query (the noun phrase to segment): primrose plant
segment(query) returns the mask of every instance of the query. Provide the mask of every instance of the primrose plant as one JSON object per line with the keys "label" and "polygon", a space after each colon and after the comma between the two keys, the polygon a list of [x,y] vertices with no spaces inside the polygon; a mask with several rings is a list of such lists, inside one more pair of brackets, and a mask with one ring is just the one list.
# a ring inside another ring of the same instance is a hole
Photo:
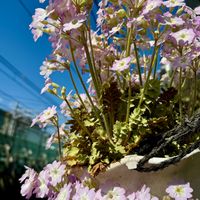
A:
{"label": "primrose plant", "polygon": [[[91,175],[96,175],[111,163],[119,160],[125,156],[131,154],[145,155],[155,147],[165,132],[176,126],[184,123],[185,119],[194,115],[198,110],[200,104],[199,85],[200,25],[200,6],[193,10],[187,6],[183,0],[103,0],[98,2],[98,9],[95,14],[92,0],[51,0],[45,9],[41,8],[36,9],[30,28],[33,34],[35,41],[45,33],[49,35],[49,40],[52,45],[52,53],[42,64],[40,73],[45,79],[45,86],[40,93],[49,92],[60,100],[60,111],[67,119],[61,126],[55,106],[49,107],[34,119],[32,125],[38,124],[42,127],[53,125],[57,131],[48,139],[47,148],[54,142],[58,143],[59,149],[60,161],[70,167],[87,166]],[[199,134],[194,134],[169,143],[164,150],[159,152],[158,156],[173,156],[199,139]],[[67,74],[74,88],[73,92],[53,81],[52,73],[56,71],[63,72],[62,75]],[[167,189],[173,199],[177,191],[183,191],[184,198],[190,198],[190,189],[185,192],[184,186],[179,189]],[[60,189],[66,186],[68,194],[83,188],[80,186],[64,185],[57,183]],[[94,194],[93,190],[87,189],[87,194]],[[42,172],[41,176],[47,176],[52,179],[48,174]],[[41,196],[46,196],[48,188]],[[128,199],[140,199],[135,196]],[[49,192],[53,195],[57,190]],[[96,24],[94,18],[91,16],[96,16]],[[41,4],[46,0],[40,0]],[[122,189],[120,194],[124,195]],[[46,184],[45,179],[42,183]]]}

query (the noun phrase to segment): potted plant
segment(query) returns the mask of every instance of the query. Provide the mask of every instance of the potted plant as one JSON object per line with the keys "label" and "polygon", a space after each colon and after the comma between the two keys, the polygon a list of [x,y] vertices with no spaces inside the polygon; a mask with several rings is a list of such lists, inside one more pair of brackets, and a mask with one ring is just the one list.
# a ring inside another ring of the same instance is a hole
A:
{"label": "potted plant", "polygon": [[[153,171],[162,169],[180,161],[191,152],[199,147],[199,86],[199,33],[200,7],[193,10],[186,6],[183,0],[150,0],[100,1],[98,9],[96,25],[92,24],[90,16],[92,9],[93,1],[87,0],[52,0],[45,9],[38,8],[33,16],[33,21],[30,26],[35,41],[44,33],[48,34],[53,50],[51,56],[44,61],[40,69],[45,79],[45,85],[41,92],[48,92],[59,98],[62,102],[60,106],[62,114],[66,116],[67,121],[60,126],[56,106],[50,107],[44,111],[33,120],[32,126],[37,123],[42,127],[49,125],[54,125],[56,130],[47,143],[48,148],[56,140],[59,148],[60,161],[47,165],[39,175],[32,169],[28,168],[21,181],[26,179],[21,193],[29,198],[33,191],[39,197],[48,196],[53,199],[61,199],[57,192],[62,190],[63,196],[67,190],[69,194],[79,191],[79,196],[72,199],[81,199],[81,185],[74,186],[75,177],[66,173],[64,163],[68,166],[66,171],[79,177],[87,187],[87,193],[94,194],[94,189],[89,189],[93,185],[91,181],[81,179],[80,171],[86,167],[89,173],[98,180],[97,183],[101,185],[101,176],[112,177],[107,167],[121,160],[121,164],[134,165],[130,168],[137,170],[144,177],[142,172]],[[50,77],[54,71],[66,72],[74,88],[74,92],[69,92],[67,88],[52,81]],[[192,190],[188,184],[171,187],[166,190],[173,198],[177,197],[190,198]],[[149,166],[148,160],[154,156],[168,159]],[[149,195],[149,189],[144,186],[136,195],[143,192]],[[31,190],[27,190],[26,182],[31,183]],[[101,192],[97,192],[95,198],[98,199]],[[123,197],[124,193],[119,187],[115,190],[121,191]],[[164,193],[156,191],[155,195],[160,195]],[[133,157],[130,161],[130,155],[138,155]],[[174,196],[179,190],[179,196]],[[103,199],[113,199],[107,196]],[[63,183],[68,180],[70,184]],[[129,174],[136,173],[132,170]],[[180,166],[186,166],[180,162]],[[75,80],[76,75],[79,80]],[[114,170],[114,174],[119,173]],[[43,192],[40,187],[44,187]],[[196,195],[200,195],[197,190]]]}

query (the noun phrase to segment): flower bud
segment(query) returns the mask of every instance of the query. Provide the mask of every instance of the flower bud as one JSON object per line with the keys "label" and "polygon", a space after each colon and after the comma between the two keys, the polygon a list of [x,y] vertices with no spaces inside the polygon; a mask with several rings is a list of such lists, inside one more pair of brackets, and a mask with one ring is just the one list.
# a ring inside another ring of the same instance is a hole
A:
{"label": "flower bud", "polygon": [[116,26],[117,26],[118,23],[117,18],[113,18],[115,17],[111,18],[108,20],[108,24],[113,27]]}
{"label": "flower bud", "polygon": [[110,2],[114,4],[118,3],[118,0],[110,0]]}
{"label": "flower bud", "polygon": [[185,8],[181,7],[177,10],[177,15],[181,15],[179,14],[183,13],[184,9]]}
{"label": "flower bud", "polygon": [[112,7],[108,7],[105,9],[106,13],[111,14],[115,13],[114,12],[113,8]]}
{"label": "flower bud", "polygon": [[47,90],[50,94],[57,95],[57,90],[53,89],[49,89]]}
{"label": "flower bud", "polygon": [[51,83],[52,87],[57,88],[61,87],[57,84],[53,82]]}
{"label": "flower bud", "polygon": [[61,94],[63,98],[64,97],[66,96],[66,88],[63,86],[61,90]]}
{"label": "flower bud", "polygon": [[116,12],[117,16],[117,17],[122,18],[126,17],[126,11],[123,9],[121,9]]}

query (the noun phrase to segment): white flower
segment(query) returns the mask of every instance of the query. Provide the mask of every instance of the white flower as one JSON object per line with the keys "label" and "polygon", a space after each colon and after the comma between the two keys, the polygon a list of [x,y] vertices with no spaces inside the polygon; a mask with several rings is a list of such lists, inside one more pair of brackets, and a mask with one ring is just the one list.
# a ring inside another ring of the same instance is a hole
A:
{"label": "white flower", "polygon": [[112,68],[111,69],[111,70],[116,71],[123,71],[129,68],[131,61],[131,57],[127,57],[125,58],[124,58],[120,60],[116,60],[114,63]]}
{"label": "white flower", "polygon": [[56,106],[53,105],[52,107],[49,107],[41,113],[35,117],[32,121],[31,127],[35,125],[37,122],[42,126],[40,127],[44,127],[48,124],[51,123],[50,119],[52,119],[57,114],[56,110]]}
{"label": "white flower", "polygon": [[75,19],[69,22],[70,23],[65,23],[63,26],[63,31],[69,31],[73,29],[76,29],[82,26],[84,21],[85,21],[85,19],[81,19],[79,20]]}
{"label": "white flower", "polygon": [[191,188],[189,183],[181,185],[172,185],[167,188],[166,191],[169,195],[169,196],[178,200],[186,200],[192,197],[192,194],[191,194],[193,191],[193,189]]}
{"label": "white flower", "polygon": [[43,111],[42,115],[40,117],[40,121],[43,122],[44,122],[50,119],[55,116],[57,112],[56,111],[56,106],[51,106],[53,107],[48,107],[47,109]]}
{"label": "white flower", "polygon": [[165,5],[167,7],[172,7],[181,6],[185,5],[184,0],[169,0],[164,2],[163,1],[163,5]]}
{"label": "white flower", "polygon": [[186,42],[190,44],[192,43],[195,37],[195,33],[194,33],[193,29],[185,29],[187,28],[183,29],[174,33],[171,33],[171,36],[176,39],[177,42],[184,41],[182,42]]}

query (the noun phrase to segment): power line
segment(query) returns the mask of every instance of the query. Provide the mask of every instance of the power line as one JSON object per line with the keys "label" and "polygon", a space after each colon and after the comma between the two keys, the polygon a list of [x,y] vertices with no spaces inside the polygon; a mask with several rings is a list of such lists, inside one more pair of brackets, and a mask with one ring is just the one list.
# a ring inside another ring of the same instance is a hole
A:
{"label": "power line", "polygon": [[[5,71],[1,69],[0,70],[1,74],[2,73],[11,80],[15,82],[17,84],[22,88],[28,92],[30,94],[39,100],[40,100],[41,103],[41,95],[40,97],[38,93],[38,97],[34,95],[33,94],[26,86],[21,83],[16,79]],[[46,104],[46,102],[42,101],[45,106]]]}
{"label": "power line", "polygon": [[[34,110],[28,107],[27,106],[27,105],[17,99],[13,96],[0,89],[0,93],[4,96],[4,98],[13,100],[15,102],[20,103],[18,104],[23,105],[23,109],[24,107],[26,112],[31,112],[29,113],[36,115],[33,113],[38,113],[38,110]],[[5,105],[8,106],[7,102]],[[1,105],[2,104],[3,105],[1,102],[0,100]]]}
{"label": "power line", "polygon": [[[40,94],[40,90],[41,91],[39,87],[37,86],[21,72],[13,65],[4,57],[1,54],[0,57],[0,62],[13,73],[16,75],[25,83],[33,90],[37,93],[35,94]],[[56,105],[58,104],[53,100],[50,98],[46,96],[43,96],[46,100],[52,104],[52,103]],[[46,102],[42,100],[44,99],[39,99],[42,101],[45,103]]]}
{"label": "power line", "polygon": [[25,11],[26,11],[28,15],[32,17],[32,13],[27,7],[22,0],[18,0],[21,5]]}
{"label": "power line", "polygon": [[[0,90],[0,94],[1,93],[8,98],[14,100],[15,102],[19,102],[19,100],[18,100],[14,97],[11,95],[7,93],[2,90]],[[26,106],[24,103],[20,102],[22,105]]]}

